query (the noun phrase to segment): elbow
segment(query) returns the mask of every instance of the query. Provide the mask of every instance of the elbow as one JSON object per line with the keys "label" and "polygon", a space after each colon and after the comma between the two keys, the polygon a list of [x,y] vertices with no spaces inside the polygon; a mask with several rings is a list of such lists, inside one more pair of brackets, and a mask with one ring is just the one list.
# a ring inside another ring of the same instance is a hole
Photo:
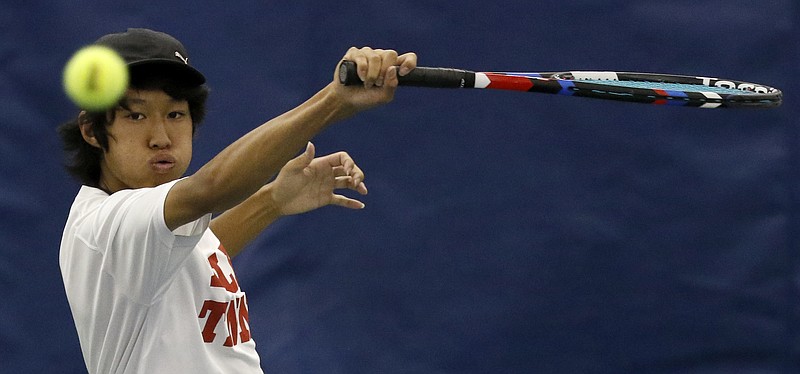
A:
{"label": "elbow", "polygon": [[185,186],[181,189],[183,197],[182,202],[199,214],[216,213],[223,211],[227,208],[219,187],[220,181],[212,175],[208,175],[197,173],[184,179]]}
{"label": "elbow", "polygon": [[239,193],[232,182],[226,178],[222,177],[215,173],[207,173],[199,172],[186,178],[186,196],[185,203],[193,207],[197,211],[203,214],[210,213],[220,213],[240,203],[247,195],[247,193]]}

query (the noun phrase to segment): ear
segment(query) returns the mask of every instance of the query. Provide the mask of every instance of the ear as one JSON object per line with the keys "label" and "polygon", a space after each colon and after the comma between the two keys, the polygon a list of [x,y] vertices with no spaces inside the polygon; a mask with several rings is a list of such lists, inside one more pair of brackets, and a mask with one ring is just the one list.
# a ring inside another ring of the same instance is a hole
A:
{"label": "ear", "polygon": [[94,134],[93,128],[94,124],[86,118],[87,112],[82,110],[78,117],[78,126],[84,141],[93,146],[98,148],[102,148],[100,144],[97,140]]}

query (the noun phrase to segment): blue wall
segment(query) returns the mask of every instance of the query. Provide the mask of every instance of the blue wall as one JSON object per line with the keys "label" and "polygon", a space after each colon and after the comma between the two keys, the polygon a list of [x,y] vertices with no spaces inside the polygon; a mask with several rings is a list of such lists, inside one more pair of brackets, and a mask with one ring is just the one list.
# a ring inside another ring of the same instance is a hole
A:
{"label": "blue wall", "polygon": [[785,90],[785,105],[775,110],[701,110],[650,106],[508,92],[450,91],[408,88],[398,90],[395,102],[328,129],[314,140],[320,153],[347,149],[367,173],[366,210],[351,211],[330,207],[279,221],[234,261],[240,282],[248,293],[252,331],[266,371],[274,373],[700,373],[737,372],[784,373],[800,371],[800,133],[798,129],[798,5],[793,1],[699,0],[667,2],[620,0],[462,2],[404,1],[218,1],[125,2],[6,0],[0,12],[0,255],[0,281],[5,299],[0,304],[0,373],[85,372],[58,267],[58,243],[69,206],[78,186],[61,168],[62,156],[54,128],[77,114],[60,89],[60,71],[72,52],[103,34],[135,26],[154,28],[175,35],[188,47],[193,64],[207,75],[212,91],[210,112],[196,142],[193,171],[250,129],[302,102],[331,79],[333,67],[349,45],[365,45],[417,51],[420,64],[483,70],[610,70],[655,71],[728,77],[774,85]]}

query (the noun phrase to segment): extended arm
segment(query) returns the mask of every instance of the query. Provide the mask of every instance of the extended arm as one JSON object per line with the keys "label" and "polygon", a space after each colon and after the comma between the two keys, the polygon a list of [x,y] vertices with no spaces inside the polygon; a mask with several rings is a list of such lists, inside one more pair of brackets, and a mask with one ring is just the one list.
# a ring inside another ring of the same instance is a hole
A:
{"label": "extended arm", "polygon": [[416,67],[416,55],[410,53],[399,56],[393,51],[351,48],[343,58],[357,62],[359,69],[359,75],[365,82],[364,86],[353,87],[340,85],[336,79],[303,104],[253,130],[226,148],[194,174],[176,183],[168,195],[165,204],[164,212],[166,224],[171,230],[197,219],[205,214],[224,211],[235,206],[256,192],[305,144],[315,135],[331,123],[347,118],[361,111],[391,101],[397,85],[397,70],[403,73]]}

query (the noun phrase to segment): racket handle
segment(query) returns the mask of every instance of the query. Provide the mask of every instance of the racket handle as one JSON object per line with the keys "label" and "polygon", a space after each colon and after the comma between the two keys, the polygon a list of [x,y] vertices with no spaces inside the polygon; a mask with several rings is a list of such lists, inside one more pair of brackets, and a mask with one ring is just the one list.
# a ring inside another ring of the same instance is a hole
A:
{"label": "racket handle", "polygon": [[[445,68],[417,67],[404,76],[398,76],[399,85],[408,86],[446,88],[474,88],[475,76],[474,72],[459,69]],[[339,82],[345,85],[355,85],[363,83],[357,74],[357,68],[355,62],[346,60],[341,63],[339,70]]]}

